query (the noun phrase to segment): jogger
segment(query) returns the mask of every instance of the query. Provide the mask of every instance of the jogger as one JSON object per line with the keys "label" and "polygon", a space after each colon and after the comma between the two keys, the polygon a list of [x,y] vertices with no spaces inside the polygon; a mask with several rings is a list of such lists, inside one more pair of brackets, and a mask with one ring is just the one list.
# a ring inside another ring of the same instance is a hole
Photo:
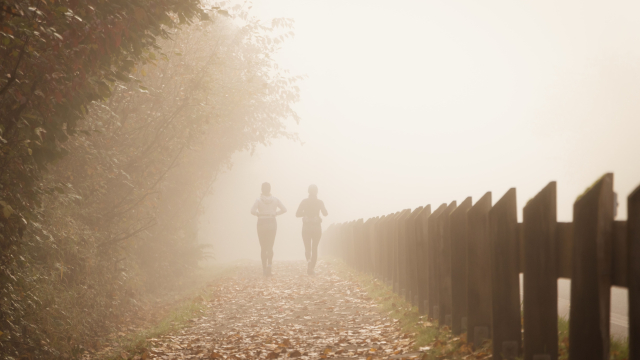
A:
{"label": "jogger", "polygon": [[263,275],[267,276],[271,276],[271,269],[273,254],[273,249],[277,227],[276,216],[283,214],[287,211],[283,204],[276,198],[270,195],[271,188],[270,184],[266,182],[262,184],[262,195],[255,202],[251,210],[251,214],[258,217],[257,228],[258,236],[261,248],[261,257],[263,269]]}
{"label": "jogger", "polygon": [[320,211],[325,216],[329,215],[323,202],[317,198],[318,189],[316,185],[310,185],[308,189],[309,197],[302,201],[296,213],[296,217],[303,217],[302,237],[305,248],[305,255],[308,263],[307,272],[310,275],[314,275],[314,269],[317,259],[317,254],[318,246],[322,233]]}

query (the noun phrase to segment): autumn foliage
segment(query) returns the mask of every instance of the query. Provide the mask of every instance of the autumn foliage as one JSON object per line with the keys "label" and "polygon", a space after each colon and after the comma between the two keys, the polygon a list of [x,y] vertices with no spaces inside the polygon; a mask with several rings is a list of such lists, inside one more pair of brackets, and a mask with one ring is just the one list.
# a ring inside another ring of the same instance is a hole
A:
{"label": "autumn foliage", "polygon": [[279,70],[271,56],[285,38],[292,36],[290,21],[281,19],[265,26],[238,8],[221,10],[221,4],[205,6],[194,0],[42,1],[0,1],[0,206],[0,312],[0,353],[28,352],[38,357],[76,357],[98,345],[96,340],[140,309],[140,297],[153,291],[160,291],[186,276],[206,253],[196,240],[202,201],[220,169],[227,165],[231,154],[279,136],[288,136],[283,119],[298,119],[291,106],[298,98],[297,79]]}

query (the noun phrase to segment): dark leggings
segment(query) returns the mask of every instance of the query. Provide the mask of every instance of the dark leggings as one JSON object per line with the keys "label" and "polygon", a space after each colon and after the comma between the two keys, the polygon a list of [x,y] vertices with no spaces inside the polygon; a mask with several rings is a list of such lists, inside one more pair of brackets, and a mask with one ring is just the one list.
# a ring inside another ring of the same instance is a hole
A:
{"label": "dark leggings", "polygon": [[271,265],[273,256],[273,249],[277,227],[277,223],[275,218],[258,218],[257,229],[260,244],[261,248],[261,256],[262,264],[263,268]]}
{"label": "dark leggings", "polygon": [[311,269],[314,268],[317,260],[317,256],[318,246],[322,233],[321,224],[303,224],[302,232],[302,236],[305,248],[305,255]]}

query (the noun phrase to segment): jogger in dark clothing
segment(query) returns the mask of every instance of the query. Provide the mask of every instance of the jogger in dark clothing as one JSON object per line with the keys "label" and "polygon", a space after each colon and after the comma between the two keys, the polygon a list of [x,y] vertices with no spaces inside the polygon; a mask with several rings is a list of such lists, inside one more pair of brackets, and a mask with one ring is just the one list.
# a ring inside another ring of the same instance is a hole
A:
{"label": "jogger in dark clothing", "polygon": [[314,275],[314,269],[317,259],[317,252],[318,246],[322,233],[320,211],[325,216],[329,215],[323,202],[317,198],[318,189],[316,185],[310,185],[308,189],[309,197],[302,201],[296,213],[296,217],[303,217],[302,236],[305,248],[305,255],[308,263],[307,272],[310,275]]}
{"label": "jogger in dark clothing", "polygon": [[287,210],[279,200],[270,194],[271,186],[266,182],[262,184],[262,196],[256,200],[251,210],[251,214],[258,217],[257,228],[258,235],[261,248],[261,257],[263,269],[263,275],[267,276],[271,276],[271,269],[273,254],[273,249],[277,227],[276,216],[285,213]]}

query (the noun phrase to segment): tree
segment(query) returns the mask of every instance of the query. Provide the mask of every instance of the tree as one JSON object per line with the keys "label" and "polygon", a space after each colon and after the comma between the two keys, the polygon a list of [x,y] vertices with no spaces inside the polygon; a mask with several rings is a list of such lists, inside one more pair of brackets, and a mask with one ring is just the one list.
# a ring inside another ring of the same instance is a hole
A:
{"label": "tree", "polygon": [[[12,301],[0,301],[1,314],[0,329],[12,342],[0,342],[1,351],[18,351],[18,343],[38,351],[41,356],[79,355],[87,344],[137,308],[132,299],[151,288],[160,288],[188,273],[205,252],[195,241],[200,205],[219,169],[228,164],[231,153],[267,142],[275,136],[289,136],[282,119],[297,117],[291,106],[298,98],[297,78],[280,71],[271,56],[283,40],[290,36],[291,21],[278,19],[266,27],[237,8],[204,22],[199,20],[181,30],[169,30],[195,16],[204,17],[200,10],[166,11],[168,25],[150,26],[149,14],[157,14],[157,8],[170,9],[169,2],[156,2],[137,7],[135,2],[99,2],[90,13],[90,1],[74,7],[63,19],[75,26],[89,22],[100,28],[112,21],[105,31],[82,38],[62,32],[65,56],[54,72],[46,73],[39,84],[36,65],[21,60],[19,79],[8,85],[7,94],[23,94],[23,82],[37,87],[15,120],[2,128],[6,143],[0,160],[7,164],[2,176],[2,204],[11,214],[3,220],[3,297]],[[37,52],[46,53],[46,47],[32,49],[27,45],[29,61],[37,63]],[[91,57],[100,48],[111,63],[93,64],[99,57]],[[2,96],[0,110],[12,108],[11,99]],[[119,31],[121,41],[110,44],[112,32]],[[147,40],[138,46],[132,32]],[[55,90],[63,96],[61,101],[56,100]]]}

